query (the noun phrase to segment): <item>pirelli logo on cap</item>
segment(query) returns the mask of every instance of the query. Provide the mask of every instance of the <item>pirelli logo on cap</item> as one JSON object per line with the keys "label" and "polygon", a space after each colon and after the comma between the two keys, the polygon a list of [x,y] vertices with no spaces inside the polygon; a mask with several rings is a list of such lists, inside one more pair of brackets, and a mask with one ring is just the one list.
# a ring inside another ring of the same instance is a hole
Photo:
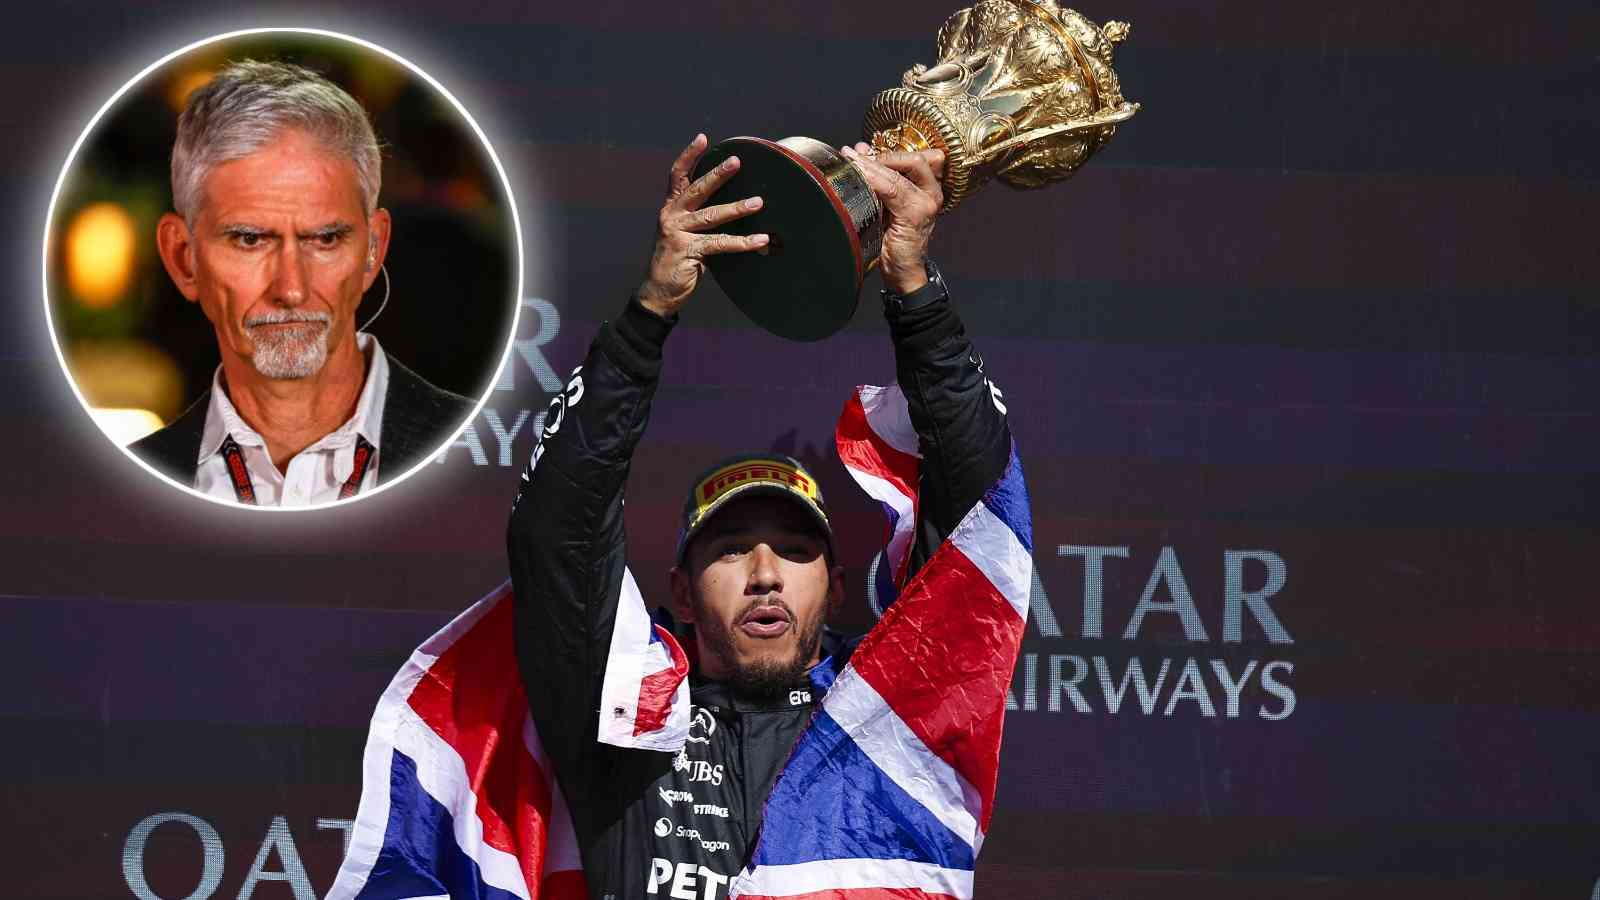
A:
{"label": "pirelli logo on cap", "polygon": [[805,497],[815,506],[818,502],[818,488],[809,476],[795,467],[783,462],[774,460],[742,461],[716,471],[700,482],[695,489],[696,504],[695,521],[699,519],[712,504],[735,489],[758,482],[777,484]]}

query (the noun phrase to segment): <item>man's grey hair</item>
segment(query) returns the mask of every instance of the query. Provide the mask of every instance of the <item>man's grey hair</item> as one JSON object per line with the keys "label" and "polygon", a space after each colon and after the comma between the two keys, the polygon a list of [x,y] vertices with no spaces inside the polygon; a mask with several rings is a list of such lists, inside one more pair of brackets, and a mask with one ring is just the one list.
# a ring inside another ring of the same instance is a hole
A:
{"label": "man's grey hair", "polygon": [[171,158],[171,179],[175,209],[191,227],[203,202],[202,187],[205,178],[216,165],[245,157],[272,142],[286,129],[299,129],[311,135],[332,153],[349,157],[355,164],[364,207],[368,216],[375,210],[381,183],[381,152],[370,122],[361,105],[340,87],[314,71],[290,63],[243,60],[227,64],[211,80],[190,95],[181,114]]}

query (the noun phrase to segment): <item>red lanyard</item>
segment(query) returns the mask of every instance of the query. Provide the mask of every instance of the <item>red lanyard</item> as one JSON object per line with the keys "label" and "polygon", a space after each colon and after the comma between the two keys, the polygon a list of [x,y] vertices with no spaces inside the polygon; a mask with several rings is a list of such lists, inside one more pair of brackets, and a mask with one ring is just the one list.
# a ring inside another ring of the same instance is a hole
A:
{"label": "red lanyard", "polygon": [[[247,505],[257,505],[255,490],[244,461],[241,448],[231,435],[226,436],[220,448],[239,503]],[[357,434],[352,473],[341,486],[338,496],[339,500],[349,499],[359,493],[361,483],[375,452],[375,448],[362,436]]]}

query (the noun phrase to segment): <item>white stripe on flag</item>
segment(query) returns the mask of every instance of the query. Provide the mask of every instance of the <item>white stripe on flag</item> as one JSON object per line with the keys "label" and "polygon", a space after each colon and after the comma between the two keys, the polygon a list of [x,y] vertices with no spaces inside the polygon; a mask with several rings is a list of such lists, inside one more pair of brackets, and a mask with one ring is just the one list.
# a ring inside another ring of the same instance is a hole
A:
{"label": "white stripe on flag", "polygon": [[919,439],[910,418],[908,404],[898,383],[887,386],[862,386],[858,388],[858,394],[869,426],[875,434],[890,446],[910,456],[921,458]]}
{"label": "white stripe on flag", "polygon": [[982,838],[976,818],[982,807],[981,795],[948,763],[933,753],[894,711],[883,697],[851,666],[847,666],[825,696],[824,709],[881,771],[957,836],[977,850]]}
{"label": "white stripe on flag", "polygon": [[384,691],[375,709],[363,755],[363,789],[347,853],[326,900],[350,900],[364,887],[383,847],[391,801],[389,791],[395,739],[403,712],[410,712],[407,699],[422,676],[445,650],[500,602],[510,597],[508,585],[503,583],[457,616],[429,638],[409,657]]}
{"label": "white stripe on flag", "polygon": [[887,558],[893,570],[898,571],[909,552],[915,526],[913,499],[891,482],[865,470],[847,465],[847,470],[866,494],[895,510],[897,517],[887,548]]}
{"label": "white stripe on flag", "polygon": [[392,738],[397,726],[397,712],[423,672],[409,662],[403,666],[381,698],[375,710],[363,756],[363,787],[347,853],[325,900],[349,900],[357,895],[364,886],[383,847],[390,807],[390,777],[394,751]]}
{"label": "white stripe on flag", "polygon": [[620,747],[673,752],[685,747],[689,723],[689,704],[686,678],[678,685],[666,723],[660,730],[634,735],[634,729],[637,722],[640,687],[645,677],[673,666],[670,652],[664,644],[649,641],[653,628],[640,591],[630,571],[625,568],[603,680],[597,734],[600,742]]}
{"label": "white stripe on flag", "polygon": [[548,875],[555,872],[581,869],[581,859],[569,809],[530,714],[524,721],[524,741],[540,770],[551,797],[551,809],[546,821],[546,833],[544,865],[542,875]]}
{"label": "white stripe on flag", "polygon": [[401,711],[395,738],[395,749],[415,761],[418,781],[424,791],[444,807],[451,820],[453,833],[457,845],[467,857],[477,863],[484,883],[509,892],[524,900],[530,900],[530,890],[517,857],[486,844],[483,839],[483,824],[477,813],[478,798],[471,789],[464,762],[456,751],[408,706]]}
{"label": "white stripe on flag", "polygon": [[988,579],[1001,593],[1024,621],[1027,617],[1032,580],[1032,558],[1008,525],[980,502],[967,515],[948,538]]}
{"label": "white stripe on flag", "polygon": [[926,863],[898,859],[884,860],[867,858],[825,860],[795,864],[762,866],[755,870],[742,872],[730,888],[730,897],[749,895],[778,897],[805,893],[864,888],[908,888],[957,897],[971,897],[973,889],[973,872],[969,870],[949,869]]}

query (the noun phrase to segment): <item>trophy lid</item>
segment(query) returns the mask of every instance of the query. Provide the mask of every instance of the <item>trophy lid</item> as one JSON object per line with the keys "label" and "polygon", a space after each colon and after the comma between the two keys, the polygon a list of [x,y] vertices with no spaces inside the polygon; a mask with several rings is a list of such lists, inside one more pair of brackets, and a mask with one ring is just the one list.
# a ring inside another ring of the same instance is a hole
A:
{"label": "trophy lid", "polygon": [[791,340],[814,341],[831,335],[848,323],[856,309],[865,272],[876,260],[881,244],[881,214],[869,187],[857,169],[826,144],[806,138],[788,138],[778,143],[755,137],[735,137],[711,146],[698,161],[693,177],[698,178],[730,156],[738,155],[741,167],[704,205],[719,205],[758,195],[765,201],[761,210],[717,228],[721,232],[739,235],[768,233],[769,245],[764,251],[710,255],[704,262],[726,294],[750,318],[767,330]]}

